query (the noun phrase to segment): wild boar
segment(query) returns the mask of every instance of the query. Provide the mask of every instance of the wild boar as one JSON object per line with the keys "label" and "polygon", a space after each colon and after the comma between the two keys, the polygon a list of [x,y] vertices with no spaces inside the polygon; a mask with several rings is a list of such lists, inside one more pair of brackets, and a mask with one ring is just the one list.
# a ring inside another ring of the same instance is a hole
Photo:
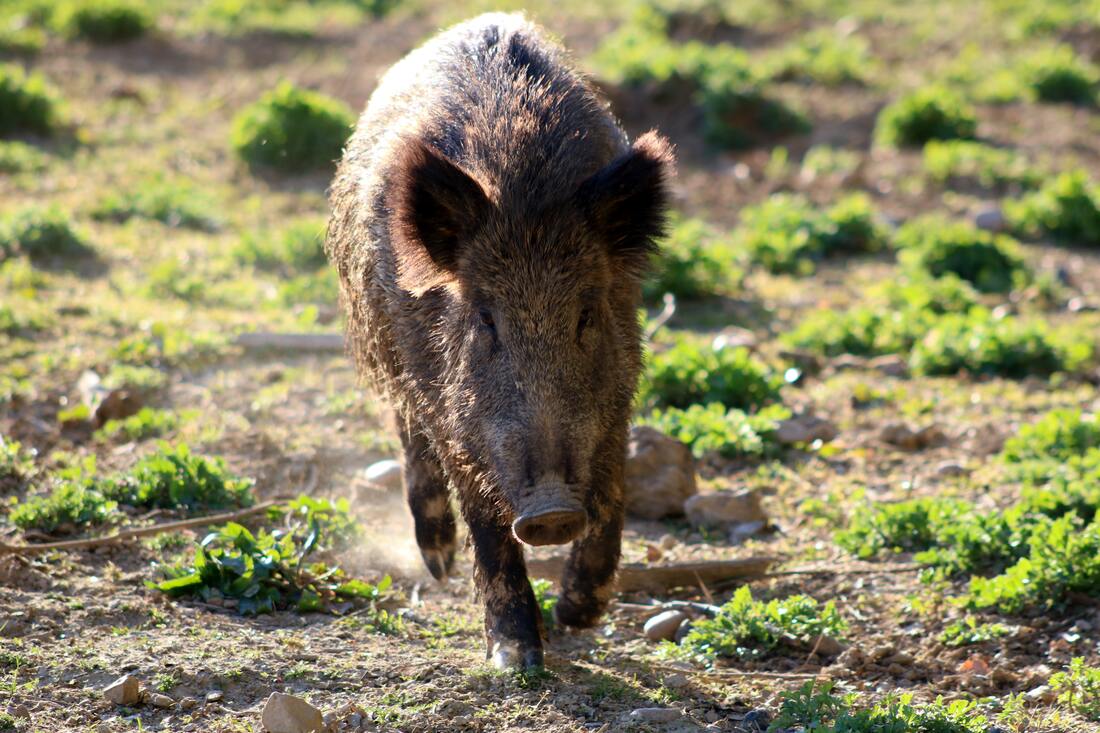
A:
{"label": "wild boar", "polygon": [[640,282],[663,228],[673,159],[669,143],[652,131],[631,144],[599,95],[568,62],[565,51],[520,15],[486,14],[446,30],[393,66],[375,90],[345,150],[330,192],[331,210],[325,250],[338,271],[350,350],[359,372],[394,405],[403,452],[403,477],[417,542],[431,575],[442,580],[454,564],[456,525],[449,494],[452,490],[469,529],[475,584],[485,607],[487,654],[498,668],[532,668],[543,664],[541,616],[526,574],[523,545],[572,544],[555,616],[565,626],[595,625],[610,599],[620,554],[624,464],[633,396],[643,357],[639,322]]}

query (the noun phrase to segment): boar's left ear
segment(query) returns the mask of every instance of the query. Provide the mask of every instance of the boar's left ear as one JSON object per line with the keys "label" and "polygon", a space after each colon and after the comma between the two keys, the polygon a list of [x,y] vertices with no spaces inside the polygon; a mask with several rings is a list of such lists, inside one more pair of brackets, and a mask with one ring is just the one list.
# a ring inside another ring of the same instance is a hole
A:
{"label": "boar's left ear", "polygon": [[585,181],[575,195],[590,225],[606,242],[612,255],[628,273],[640,276],[647,268],[649,256],[656,251],[655,241],[664,234],[669,195],[668,185],[673,173],[674,159],[670,143],[653,130],[638,138],[630,149]]}
{"label": "boar's left ear", "polygon": [[461,245],[479,225],[487,213],[491,204],[482,186],[473,178],[433,147],[419,140],[408,142],[394,169],[396,173],[386,201],[391,212],[391,232],[392,244],[397,260],[397,281],[402,288],[417,295],[452,279],[456,271]]}

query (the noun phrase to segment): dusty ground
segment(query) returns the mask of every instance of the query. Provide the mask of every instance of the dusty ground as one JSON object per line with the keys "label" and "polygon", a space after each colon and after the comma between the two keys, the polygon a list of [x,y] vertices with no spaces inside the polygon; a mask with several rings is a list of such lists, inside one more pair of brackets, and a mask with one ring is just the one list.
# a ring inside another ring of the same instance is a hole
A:
{"label": "dusty ground", "polygon": [[[19,731],[256,731],[260,704],[273,689],[302,695],[343,723],[365,730],[450,731],[738,730],[748,711],[775,708],[779,693],[815,676],[836,680],[844,691],[998,698],[1035,689],[1076,655],[1100,663],[1100,604],[1083,601],[1056,615],[1001,618],[1018,629],[1005,639],[951,651],[935,639],[957,610],[944,600],[957,588],[924,586],[904,564],[857,563],[832,542],[832,530],[859,502],[942,493],[1002,500],[1012,492],[988,458],[1017,427],[1056,405],[1100,410],[1096,380],[1034,381],[904,378],[827,366],[784,394],[785,403],[831,417],[842,431],[829,452],[794,452],[763,466],[712,460],[699,467],[706,488],[761,487],[775,530],[737,546],[696,532],[684,521],[629,523],[624,559],[640,563],[665,534],[676,538],[661,560],[775,555],[774,574],[751,584],[761,598],[797,592],[836,602],[850,623],[847,652],[837,658],[792,651],[710,672],[659,658],[641,633],[641,618],[630,606],[616,606],[603,625],[587,633],[550,632],[547,678],[524,683],[491,674],[486,665],[468,558],[460,560],[459,577],[440,587],[421,566],[400,496],[375,490],[360,477],[365,466],[394,454],[383,406],[360,394],[348,361],[341,356],[248,353],[229,347],[216,357],[170,365],[170,384],[155,404],[199,411],[177,436],[256,479],[260,499],[308,489],[319,495],[350,497],[367,530],[363,545],[342,558],[349,572],[369,580],[391,574],[411,617],[400,635],[372,634],[357,617],[282,612],[253,619],[165,597],[144,587],[152,566],[175,552],[148,541],[96,551],[0,559],[0,651],[18,655],[23,663],[0,667],[0,710],[16,710]],[[102,256],[94,271],[48,271],[28,295],[10,281],[10,302],[37,306],[57,315],[53,326],[29,339],[0,336],[2,369],[26,381],[25,393],[0,403],[0,432],[36,449],[45,468],[59,465],[65,452],[96,453],[103,468],[125,467],[150,444],[105,444],[60,430],[54,415],[69,400],[82,370],[110,366],[112,345],[158,321],[179,332],[229,336],[239,329],[298,330],[303,309],[266,302],[271,283],[248,273],[220,273],[208,265],[241,234],[301,213],[323,215],[326,176],[266,180],[238,167],[227,148],[227,130],[235,112],[284,77],[321,90],[360,108],[383,70],[443,22],[470,13],[410,9],[356,28],[325,28],[313,37],[178,35],[164,29],[146,39],[109,49],[55,40],[32,62],[63,92],[77,139],[43,144],[57,159],[42,175],[0,177],[2,207],[49,200],[74,213]],[[919,154],[870,151],[874,114],[894,93],[891,83],[836,92],[791,83],[779,90],[802,104],[816,124],[811,134],[786,141],[795,170],[767,175],[768,149],[714,155],[696,141],[681,111],[623,98],[620,110],[630,132],[666,128],[682,150],[678,197],[683,209],[724,227],[735,223],[739,206],[791,187],[828,201],[835,183],[800,179],[796,164],[804,150],[820,142],[849,147],[864,159],[862,178],[851,185],[870,191],[879,207],[896,221],[933,208],[965,213],[979,202],[974,196],[948,196],[919,176]],[[774,338],[813,305],[845,306],[894,271],[888,257],[829,264],[806,280],[751,274],[741,300],[706,304],[671,324],[703,331],[735,325],[754,331],[766,356],[778,351]],[[1100,116],[1091,110],[1018,104],[980,110],[982,138],[1100,170]],[[190,232],[139,219],[120,226],[83,217],[105,189],[133,184],[161,171],[189,178],[214,197],[224,224],[218,233]],[[1037,243],[1028,247],[1028,260],[1043,273],[1065,272],[1070,294],[1100,307],[1100,252]],[[910,15],[896,8],[896,14],[863,26],[888,80],[928,75],[934,63],[908,65],[920,43],[902,33]],[[140,287],[154,263],[170,259],[228,283],[224,298],[195,302],[148,296]],[[545,5],[537,15],[584,59],[622,14],[588,6],[568,15]],[[101,698],[102,686],[127,671],[191,707],[118,709]],[[938,447],[908,453],[878,441],[879,427],[894,419],[939,426],[949,438]],[[1033,699],[1031,730],[1097,730],[1095,726]],[[681,722],[648,726],[627,721],[630,710],[651,705],[682,708]],[[948,58],[961,42],[960,29],[921,25],[918,37]],[[822,20],[806,17],[746,40],[767,46]],[[1048,317],[1100,334],[1100,319],[1055,310]],[[853,396],[870,387],[891,397],[878,407],[855,408]],[[727,598],[732,587],[678,592],[676,598]],[[332,302],[307,327],[338,329]],[[945,479],[937,469],[945,461],[964,465],[969,476]],[[1100,46],[1083,34],[1078,45],[1100,63]],[[637,594],[620,600],[631,605],[659,600]],[[976,42],[997,34],[978,27]]]}

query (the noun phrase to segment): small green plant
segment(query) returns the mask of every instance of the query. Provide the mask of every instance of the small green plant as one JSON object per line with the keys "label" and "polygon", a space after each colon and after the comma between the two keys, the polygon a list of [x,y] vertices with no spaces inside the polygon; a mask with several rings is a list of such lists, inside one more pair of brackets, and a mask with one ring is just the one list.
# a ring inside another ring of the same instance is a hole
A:
{"label": "small green plant", "polygon": [[38,53],[45,43],[46,36],[42,29],[35,27],[22,26],[18,18],[14,19],[0,17],[0,52],[27,55]]}
{"label": "small green plant", "polygon": [[1017,186],[1027,189],[1037,186],[1043,179],[1043,172],[1031,166],[1025,158],[1014,150],[994,147],[983,143],[966,140],[931,140],[923,147],[923,165],[930,177],[939,182],[954,184],[973,182],[985,188],[1002,188],[1010,186]]}
{"label": "small green plant", "polygon": [[20,442],[6,438],[0,433],[0,490],[22,486],[31,478],[35,471],[34,454],[24,448]]}
{"label": "small green plant", "polygon": [[57,477],[55,486],[49,494],[32,496],[14,506],[8,516],[12,524],[24,530],[32,529],[48,533],[73,530],[81,526],[105,523],[114,516],[118,503],[108,499],[95,487],[94,470],[94,460],[62,470]]}
{"label": "small green plant", "polygon": [[325,225],[323,220],[311,217],[289,221],[286,226],[278,230],[245,234],[231,252],[236,261],[265,270],[279,271],[289,274],[315,271],[327,263],[323,248]]}
{"label": "small green plant", "polygon": [[716,349],[681,339],[671,347],[651,357],[639,397],[642,404],[649,407],[666,407],[687,408],[695,404],[718,403],[726,407],[747,410],[754,409],[776,399],[783,380],[744,348],[726,348]]}
{"label": "small green plant", "polygon": [[1065,241],[1100,247],[1100,187],[1090,181],[1083,169],[1066,172],[1050,180],[1037,191],[1016,201],[1009,200],[1004,202],[1005,215],[1013,229],[1023,235],[1032,236],[1048,235]]}
{"label": "small green plant", "polygon": [[678,218],[674,221],[667,237],[661,242],[651,275],[643,284],[643,295],[648,302],[658,301],[665,293],[671,293],[679,300],[692,300],[732,291],[739,284],[742,274],[736,267],[734,253],[727,240],[718,236],[703,220]]}
{"label": "small green plant", "polygon": [[1044,102],[1064,102],[1082,105],[1093,105],[1096,101],[1100,72],[1095,66],[1077,55],[1071,46],[1061,45],[1036,52],[1024,59],[1020,66],[1020,75],[1037,99]]}
{"label": "small green plant", "polygon": [[215,231],[220,225],[219,219],[211,213],[215,208],[210,196],[189,182],[158,177],[128,191],[112,191],[106,194],[92,212],[92,216],[97,219],[124,222],[136,217],[154,220],[172,227],[188,228],[206,231]]}
{"label": "small green plant", "polygon": [[971,139],[976,135],[977,120],[973,109],[956,93],[941,87],[926,87],[905,96],[883,109],[876,122],[875,139],[881,144],[893,147],[919,146],[936,139]]}
{"label": "small green plant", "polygon": [[162,443],[154,453],[139,460],[127,473],[105,480],[101,483],[103,494],[121,503],[138,508],[160,508],[211,509],[251,505],[254,500],[252,490],[254,480],[230,474],[222,459],[193,455],[186,444],[170,445]]}
{"label": "small green plant", "polygon": [[69,219],[58,206],[45,207],[31,206],[17,211],[0,220],[0,254],[11,256],[22,254],[34,259],[41,260],[63,257],[78,257],[88,255],[92,250],[72,225]]}
{"label": "small green plant", "polygon": [[1078,657],[1071,660],[1068,671],[1056,673],[1050,677],[1050,688],[1058,693],[1058,702],[1084,717],[1094,721],[1100,721],[1100,668],[1085,666],[1084,658]]}
{"label": "small green plant", "polygon": [[999,623],[981,623],[974,617],[969,615],[964,618],[958,619],[947,625],[938,639],[948,647],[959,647],[987,642],[1011,634],[1012,630],[1008,627]]}
{"label": "small green plant", "polygon": [[225,336],[190,331],[179,325],[172,325],[162,322],[155,322],[135,333],[120,340],[111,351],[111,357],[122,366],[135,366],[147,368],[200,362],[220,355],[226,347]]}
{"label": "small green plant", "polygon": [[28,75],[21,67],[14,64],[0,64],[0,136],[16,133],[34,133],[45,135],[53,133],[60,123],[58,107],[59,103],[56,92],[48,86],[43,77],[37,74]]}
{"label": "small green plant", "polygon": [[704,405],[696,403],[685,409],[676,408],[656,409],[641,421],[682,442],[690,447],[694,455],[701,457],[712,452],[727,458],[764,458],[778,453],[780,446],[775,437],[779,421],[791,417],[788,409],[780,405],[769,405],[753,415],[736,408],[727,408],[717,402]]}
{"label": "small green plant", "polygon": [[1006,236],[995,236],[963,221],[950,221],[937,217],[922,217],[909,222],[898,230],[894,243],[902,250],[901,260],[904,265],[937,278],[952,274],[970,283],[981,292],[1002,293],[1026,284],[1032,277],[1023,260],[1018,243]]}
{"label": "small green plant", "polygon": [[146,33],[153,26],[153,18],[144,6],[133,0],[70,0],[62,3],[54,13],[53,22],[56,28],[69,38],[78,38],[98,43],[114,43],[135,39]]}
{"label": "small green plant", "polygon": [[863,83],[873,65],[867,41],[857,36],[844,36],[831,29],[819,29],[808,33],[780,50],[770,59],[764,59],[764,75],[773,79],[807,81],[833,86],[849,83]]}
{"label": "small green plant", "polygon": [[989,719],[980,713],[978,702],[959,699],[946,704],[941,697],[930,703],[915,705],[911,694],[889,695],[880,702],[868,707],[858,706],[858,696],[854,693],[841,696],[833,695],[834,683],[809,681],[796,691],[782,693],[780,711],[769,727],[769,732],[800,728],[813,733],[987,733]]}
{"label": "small green plant", "polygon": [[144,288],[145,294],[151,298],[175,298],[190,303],[201,302],[208,292],[209,281],[203,274],[195,270],[193,262],[185,261],[182,257],[172,256],[155,264],[150,268]]}
{"label": "small green plant", "polygon": [[138,394],[144,397],[152,396],[166,386],[168,378],[164,371],[146,366],[136,366],[125,364],[114,364],[103,378],[102,383],[103,387],[109,390],[124,390]]}
{"label": "small green plant", "polygon": [[760,658],[784,642],[812,645],[819,636],[840,637],[847,628],[847,622],[841,617],[832,600],[822,605],[808,596],[797,595],[765,602],[755,600],[748,586],[741,586],[727,603],[722,606],[714,617],[697,621],[678,647],[666,641],[667,653],[687,655],[710,664],[718,657],[749,659]]}
{"label": "small green plant", "polygon": [[780,193],[757,205],[748,207],[741,212],[741,222],[735,234],[735,242],[746,250],[751,260],[772,272],[808,274],[814,270],[816,262],[828,256],[843,253],[873,252],[881,248],[884,242],[883,230],[868,198],[862,194],[850,194],[822,213],[802,196]]}
{"label": "small green plant", "polygon": [[162,567],[160,572],[166,579],[146,584],[173,597],[199,597],[207,601],[231,602],[242,615],[270,613],[277,609],[295,608],[300,611],[324,611],[334,602],[347,601],[369,607],[382,629],[398,630],[400,623],[377,605],[386,597],[391,584],[388,575],[375,585],[348,578],[342,570],[326,561],[330,553],[346,542],[347,529],[333,528],[334,519],[342,528],[353,523],[344,507],[303,496],[298,501],[299,510],[279,511],[285,525],[273,532],[262,529],[255,533],[236,523],[230,523],[206,536],[199,545],[192,562]]}
{"label": "small green plant", "polygon": [[815,145],[806,151],[801,163],[800,174],[803,178],[811,181],[830,176],[851,176],[859,167],[862,158],[859,153],[849,149],[833,147],[828,145]]}
{"label": "small green plant", "polygon": [[194,412],[181,413],[170,410],[162,410],[148,407],[144,407],[136,414],[120,420],[111,420],[106,423],[96,433],[96,437],[102,440],[120,440],[124,442],[132,442],[162,436],[175,430],[186,420],[193,416]]}
{"label": "small green plant", "polygon": [[0,141],[0,174],[6,174],[43,171],[48,165],[48,157],[32,146],[18,141]]}
{"label": "small green plant", "polygon": [[338,157],[355,121],[351,111],[341,102],[318,93],[296,87],[288,82],[284,82],[235,117],[230,143],[236,152],[249,166],[273,168],[283,172],[305,172],[330,167]]}
{"label": "small green plant", "polygon": [[1094,414],[1083,413],[1078,410],[1061,409],[1049,412],[1036,422],[1022,427],[1017,434],[1006,441],[1001,454],[1004,461],[1015,463],[1044,459],[1054,459],[1063,462],[1096,448],[1100,448],[1100,418]]}
{"label": "small green plant", "polygon": [[555,624],[554,610],[557,604],[558,600],[557,596],[551,593],[553,584],[548,580],[540,578],[532,578],[530,583],[535,596],[537,606],[539,607],[543,620],[545,626],[550,627]]}

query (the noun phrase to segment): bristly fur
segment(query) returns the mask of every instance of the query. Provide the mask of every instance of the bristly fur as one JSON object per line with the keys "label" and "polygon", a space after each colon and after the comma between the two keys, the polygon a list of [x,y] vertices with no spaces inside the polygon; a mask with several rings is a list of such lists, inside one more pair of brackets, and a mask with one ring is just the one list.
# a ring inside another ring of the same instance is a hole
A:
{"label": "bristly fur", "polygon": [[447,491],[456,495],[474,550],[475,581],[486,608],[486,634],[490,653],[499,664],[526,665],[541,663],[540,615],[526,577],[522,547],[510,529],[515,518],[532,507],[568,501],[587,517],[587,532],[574,541],[557,611],[563,624],[593,625],[608,603],[620,554],[623,468],[634,392],[643,361],[639,321],[640,279],[663,225],[673,158],[668,143],[652,132],[631,144],[598,95],[571,66],[564,51],[519,15],[487,14],[445,31],[395,65],[380,83],[347,146],[330,193],[332,211],[325,249],[338,271],[350,350],[359,370],[395,407],[403,449],[406,490],[425,564],[437,578],[449,572],[455,551],[455,522]]}

